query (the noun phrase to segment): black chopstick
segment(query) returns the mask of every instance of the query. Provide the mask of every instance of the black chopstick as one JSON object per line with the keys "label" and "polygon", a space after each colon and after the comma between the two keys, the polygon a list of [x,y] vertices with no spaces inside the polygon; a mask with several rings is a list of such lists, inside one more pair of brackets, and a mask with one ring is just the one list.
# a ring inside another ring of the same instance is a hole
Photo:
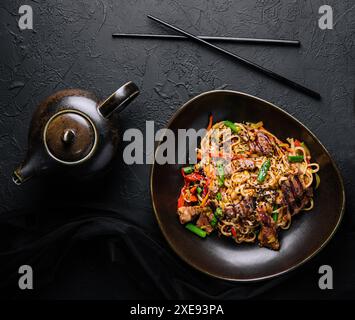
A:
{"label": "black chopstick", "polygon": [[239,61],[242,62],[252,68],[258,70],[271,77],[289,86],[314,98],[319,99],[321,98],[320,94],[304,86],[284,77],[253,62],[249,60],[215,45],[204,40],[196,36],[181,29],[163,21],[151,15],[148,15],[148,19],[149,18],[177,32],[184,35],[189,38],[195,41],[203,44]]}
{"label": "black chopstick", "polygon": [[[228,42],[239,43],[263,44],[274,45],[296,46],[299,47],[301,42],[297,40],[279,39],[268,39],[250,38],[230,37],[208,36],[196,36],[199,38],[208,41]],[[185,36],[174,35],[154,34],[145,34],[129,33],[131,34],[123,33],[114,33],[111,37],[122,38],[142,38],[147,39],[151,38],[154,39],[185,40],[189,39]]]}

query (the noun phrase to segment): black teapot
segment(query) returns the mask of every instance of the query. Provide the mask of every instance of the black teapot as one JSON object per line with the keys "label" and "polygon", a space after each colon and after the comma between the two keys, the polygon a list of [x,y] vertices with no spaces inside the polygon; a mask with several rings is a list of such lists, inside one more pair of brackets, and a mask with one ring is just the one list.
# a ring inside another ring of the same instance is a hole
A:
{"label": "black teapot", "polygon": [[113,115],[122,111],[139,93],[138,87],[132,82],[128,82],[121,87],[101,103],[91,92],[77,89],[62,90],[50,96],[37,107],[31,122],[28,139],[28,150],[25,160],[13,173],[13,180],[16,184],[20,184],[32,177],[51,173],[75,176],[80,178],[93,176],[102,171],[107,167],[115,154],[119,140],[117,124]]}

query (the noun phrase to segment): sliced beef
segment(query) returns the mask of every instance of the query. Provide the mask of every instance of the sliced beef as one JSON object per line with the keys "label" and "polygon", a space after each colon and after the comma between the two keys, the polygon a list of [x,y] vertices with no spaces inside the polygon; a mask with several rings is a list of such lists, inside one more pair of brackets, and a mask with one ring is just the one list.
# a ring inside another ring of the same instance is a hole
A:
{"label": "sliced beef", "polygon": [[258,237],[259,243],[260,246],[269,248],[273,250],[279,250],[280,246],[277,233],[276,226],[269,226],[263,225],[260,230]]}
{"label": "sliced beef", "polygon": [[260,247],[261,246],[269,248],[274,250],[278,250],[280,246],[278,239],[277,230],[277,225],[273,219],[270,215],[269,205],[266,203],[259,203],[256,210],[257,214],[256,216],[261,225],[261,228],[258,237]]}
{"label": "sliced beef", "polygon": [[299,176],[292,176],[290,180],[290,185],[295,198],[297,198],[301,197],[304,191],[302,184],[298,177]]}
{"label": "sliced beef", "polygon": [[268,209],[268,204],[259,204],[257,208],[257,220],[261,223],[261,228],[258,237],[260,247],[261,246],[266,247],[274,250],[278,250],[280,246],[278,239],[277,230],[277,226],[275,222],[269,214]]}
{"label": "sliced beef", "polygon": [[281,189],[283,194],[283,199],[282,203],[286,206],[290,214],[294,215],[298,213],[308,204],[310,199],[312,196],[313,192],[312,188],[308,188],[305,190],[298,176],[294,175],[287,180],[283,181],[281,185]]}
{"label": "sliced beef", "polygon": [[264,212],[257,211],[257,219],[262,225],[267,226],[272,226],[274,224],[273,221],[272,217]]}
{"label": "sliced beef", "polygon": [[281,189],[283,194],[285,205],[292,205],[295,201],[295,197],[293,192],[291,188],[291,184],[290,180],[284,180],[281,185]]}
{"label": "sliced beef", "polygon": [[274,151],[273,146],[268,136],[263,133],[259,131],[257,134],[257,142],[262,152],[262,154],[267,155],[271,155],[273,152]]}
{"label": "sliced beef", "polygon": [[242,217],[247,217],[251,215],[255,209],[255,206],[252,198],[247,198],[235,205],[235,211]]}
{"label": "sliced beef", "polygon": [[254,211],[255,210],[255,206],[254,202],[252,198],[247,198],[232,206],[230,206],[225,209],[225,213],[229,218],[233,218],[237,217],[237,215],[241,216],[243,218],[249,217]]}
{"label": "sliced beef", "polygon": [[208,234],[212,232],[213,230],[213,228],[210,223],[213,218],[213,214],[211,210],[210,212],[206,212],[200,215],[197,221],[196,220],[196,225],[206,231]]}
{"label": "sliced beef", "polygon": [[211,209],[209,207],[191,206],[184,206],[179,208],[178,209],[177,214],[179,215],[179,219],[181,224],[184,224],[191,221],[193,219],[199,215],[205,213],[212,213]]}
{"label": "sliced beef", "polygon": [[255,140],[249,142],[249,147],[251,152],[254,153],[261,155],[272,155],[274,151],[273,143],[267,135],[260,131],[258,131],[256,135]]}
{"label": "sliced beef", "polygon": [[234,206],[230,206],[226,207],[224,211],[226,216],[229,218],[234,218],[236,217],[236,213],[234,209]]}

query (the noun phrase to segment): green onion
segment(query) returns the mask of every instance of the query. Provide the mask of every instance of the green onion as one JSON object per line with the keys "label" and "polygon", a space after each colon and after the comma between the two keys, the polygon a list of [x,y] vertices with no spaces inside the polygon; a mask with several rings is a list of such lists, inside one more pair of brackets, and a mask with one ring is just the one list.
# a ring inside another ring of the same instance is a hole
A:
{"label": "green onion", "polygon": [[304,156],[302,155],[294,155],[292,156],[288,156],[288,158],[289,162],[294,163],[298,162],[302,162],[304,160]]}
{"label": "green onion", "polygon": [[223,214],[223,212],[221,208],[219,207],[218,206],[215,212],[215,215],[221,217]]}
{"label": "green onion", "polygon": [[274,211],[272,217],[275,222],[278,220],[278,212],[276,211],[275,213]]}
{"label": "green onion", "polygon": [[267,173],[271,165],[271,163],[269,159],[262,164],[262,165],[258,174],[257,180],[259,181],[257,182],[263,182],[265,179],[267,175]]}
{"label": "green onion", "polygon": [[215,226],[217,223],[217,219],[215,215],[213,215],[213,217],[211,221],[210,220],[210,224],[212,227],[216,227]]}
{"label": "green onion", "polygon": [[196,189],[198,194],[201,194],[203,190],[200,186],[196,186],[198,187]]}
{"label": "green onion", "polygon": [[224,185],[224,171],[223,164],[221,163],[217,163],[217,171],[218,177],[217,175],[219,184],[220,187]]}
{"label": "green onion", "polygon": [[191,223],[187,223],[185,226],[188,230],[194,233],[200,237],[203,238],[205,238],[207,234],[206,231],[203,230]]}
{"label": "green onion", "polygon": [[184,167],[183,170],[185,174],[189,174],[193,172],[194,172],[194,167],[192,166],[187,166],[189,167]]}
{"label": "green onion", "polygon": [[219,201],[223,200],[222,199],[221,193],[219,191],[216,196],[216,199]]}
{"label": "green onion", "polygon": [[320,178],[318,174],[317,173],[315,174],[316,180],[316,184],[315,189],[317,189],[319,187],[320,183]]}
{"label": "green onion", "polygon": [[224,125],[230,128],[234,133],[238,133],[239,131],[239,127],[238,127],[232,122],[228,120],[225,120],[224,123]]}

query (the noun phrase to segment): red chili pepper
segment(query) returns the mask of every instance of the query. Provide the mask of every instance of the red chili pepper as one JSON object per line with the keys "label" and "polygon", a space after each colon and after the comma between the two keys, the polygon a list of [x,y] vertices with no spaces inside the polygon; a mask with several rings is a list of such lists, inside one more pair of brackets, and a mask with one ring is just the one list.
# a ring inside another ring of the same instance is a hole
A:
{"label": "red chili pepper", "polygon": [[301,147],[301,145],[302,145],[300,141],[296,139],[294,142],[294,145],[297,147]]}
{"label": "red chili pepper", "polygon": [[192,182],[194,182],[204,180],[204,178],[201,174],[195,173],[190,173],[192,174],[184,175],[184,177],[185,181]]}
{"label": "red chili pepper", "polygon": [[196,193],[197,186],[193,186],[192,188],[187,190],[185,185],[185,187],[183,187],[182,192],[183,197],[184,201],[189,202],[197,202],[198,200],[197,196],[193,193]]}
{"label": "red chili pepper", "polygon": [[193,187],[189,189],[191,190],[189,190],[191,194],[195,194],[197,189],[197,186],[193,186]]}
{"label": "red chili pepper", "polygon": [[236,231],[234,227],[231,227],[231,232],[234,238],[235,236],[236,238],[237,234]]}
{"label": "red chili pepper", "polygon": [[183,197],[183,194],[181,193],[178,199],[177,207],[179,208],[185,205],[185,201]]}
{"label": "red chili pepper", "polygon": [[203,190],[203,194],[202,192],[203,198],[208,192],[208,188],[207,184],[205,186],[204,184]]}

